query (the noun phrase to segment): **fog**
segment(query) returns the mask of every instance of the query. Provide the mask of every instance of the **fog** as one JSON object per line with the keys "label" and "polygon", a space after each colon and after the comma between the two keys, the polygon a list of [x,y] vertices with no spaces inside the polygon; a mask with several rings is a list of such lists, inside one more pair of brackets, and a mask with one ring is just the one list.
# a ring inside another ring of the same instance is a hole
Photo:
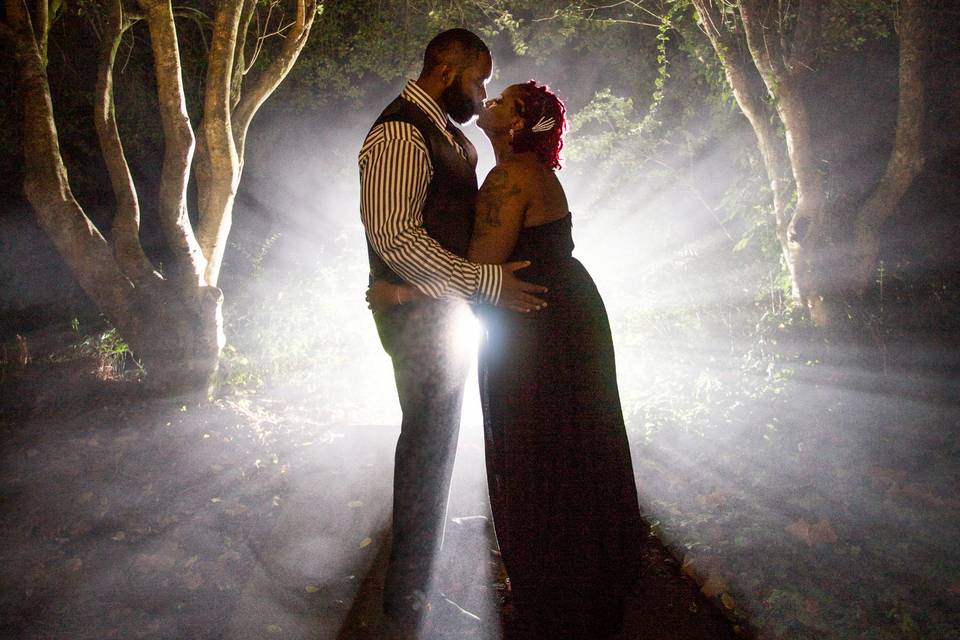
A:
{"label": "fog", "polygon": [[[255,121],[221,282],[226,298],[228,388],[240,391],[208,407],[131,404],[129,419],[104,408],[64,418],[59,428],[28,437],[29,423],[14,430],[3,461],[7,520],[21,520],[3,531],[4,584],[24,585],[31,570],[58,562],[56,598],[8,592],[7,599],[40,597],[24,637],[106,637],[89,630],[110,613],[140,622],[145,637],[230,637],[335,638],[388,530],[392,458],[400,417],[389,359],[380,347],[364,298],[367,276],[366,248],[359,216],[356,153],[371,121],[401,86],[399,79],[354,111],[294,114],[269,108]],[[917,637],[960,620],[960,545],[955,544],[960,522],[960,418],[956,390],[956,345],[924,342],[892,346],[884,358],[865,362],[857,345],[831,344],[786,327],[749,332],[786,304],[771,269],[753,255],[730,252],[743,230],[724,217],[722,197],[736,171],[728,162],[746,138],[741,128],[714,134],[718,142],[684,169],[659,178],[617,171],[616,162],[570,161],[561,176],[573,214],[575,254],[591,271],[605,299],[614,331],[620,388],[643,512],[654,528],[720,604],[776,637],[857,637],[864,628],[881,628],[886,637]],[[475,364],[467,385],[450,517],[487,515]],[[488,579],[482,544],[468,549],[477,556],[444,560],[439,570]],[[464,128],[478,150],[480,179],[494,164],[489,145],[474,125]],[[489,94],[532,75],[513,63],[498,70]],[[476,610],[490,614],[482,593],[442,576]],[[85,538],[87,543],[38,541],[46,513],[56,513],[50,535]],[[161,467],[171,474],[161,487],[138,483],[140,470]],[[184,513],[155,513],[151,504],[182,504],[185,496],[196,498]],[[223,610],[201,608],[190,598],[200,589],[211,603],[223,597]],[[476,349],[476,326],[466,317],[462,336],[466,348]],[[30,470],[40,460],[55,473],[38,476]],[[928,613],[923,627],[908,613],[918,607]],[[567,154],[577,156],[578,136],[570,135]],[[260,515],[252,531],[243,522],[247,513]],[[192,581],[220,574],[216,586]],[[263,385],[248,377],[260,367]]]}

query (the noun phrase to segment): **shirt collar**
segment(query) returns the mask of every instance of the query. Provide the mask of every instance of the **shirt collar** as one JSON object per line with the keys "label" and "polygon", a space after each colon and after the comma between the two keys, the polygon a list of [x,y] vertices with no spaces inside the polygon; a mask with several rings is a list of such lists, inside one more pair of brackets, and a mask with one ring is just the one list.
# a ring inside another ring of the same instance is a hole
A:
{"label": "shirt collar", "polygon": [[415,80],[409,79],[401,93],[401,97],[413,103],[423,110],[426,114],[441,130],[445,130],[448,123],[446,115],[443,110],[432,97],[427,94],[423,89],[416,84]]}

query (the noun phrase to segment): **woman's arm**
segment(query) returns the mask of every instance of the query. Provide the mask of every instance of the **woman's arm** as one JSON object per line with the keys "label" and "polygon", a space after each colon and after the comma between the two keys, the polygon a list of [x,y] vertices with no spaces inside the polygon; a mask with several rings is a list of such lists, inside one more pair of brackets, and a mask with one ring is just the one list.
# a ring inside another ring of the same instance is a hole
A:
{"label": "woman's arm", "polygon": [[[527,202],[518,180],[504,166],[497,166],[489,173],[479,192],[473,234],[467,258],[472,262],[483,264],[501,264],[505,262],[516,244],[524,219]],[[409,285],[398,285],[377,279],[368,288],[366,297],[369,308],[376,312],[381,312],[393,306],[400,305],[425,297],[419,290]],[[522,310],[513,305],[505,305],[513,310]]]}
{"label": "woman's arm", "polygon": [[484,264],[500,264],[505,262],[515,247],[523,223],[527,200],[516,177],[504,166],[496,166],[487,176],[478,194],[474,229],[468,253],[468,259],[473,262]]}

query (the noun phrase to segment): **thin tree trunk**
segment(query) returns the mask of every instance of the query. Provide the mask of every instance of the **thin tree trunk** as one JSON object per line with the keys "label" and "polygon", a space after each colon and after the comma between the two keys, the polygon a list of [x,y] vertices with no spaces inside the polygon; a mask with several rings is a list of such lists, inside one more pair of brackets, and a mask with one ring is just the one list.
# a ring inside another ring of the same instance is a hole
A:
{"label": "thin tree trunk", "polygon": [[795,266],[789,241],[788,230],[790,220],[787,209],[793,184],[784,141],[777,130],[773,120],[777,116],[767,107],[757,83],[750,77],[755,75],[753,62],[745,59],[741,50],[740,41],[733,25],[724,24],[723,16],[715,0],[693,0],[700,17],[700,23],[719,58],[738,105],[750,123],[756,136],[772,192],[777,236],[788,269],[794,298],[799,302],[799,290],[796,284]]}
{"label": "thin tree trunk", "polygon": [[177,286],[188,299],[198,300],[200,287],[206,284],[204,277],[206,261],[194,234],[187,210],[187,187],[195,143],[193,130],[187,113],[178,43],[170,0],[139,0],[147,15],[156,74],[164,142],[164,156],[159,197],[159,212],[161,228],[174,255]]}
{"label": "thin tree trunk", "polygon": [[13,39],[20,77],[19,90],[23,105],[24,189],[38,223],[57,248],[81,287],[113,324],[119,327],[129,327],[136,314],[137,302],[133,285],[117,267],[108,243],[85,214],[70,189],[67,173],[61,155],[46,72],[38,41],[47,37],[38,38],[22,0],[6,0],[7,31]]}
{"label": "thin tree trunk", "polygon": [[747,42],[753,59],[769,92],[775,99],[776,109],[785,130],[787,149],[797,194],[797,206],[788,230],[788,261],[792,260],[795,266],[795,281],[801,302],[809,311],[814,322],[821,326],[832,325],[835,319],[826,288],[822,264],[826,257],[824,230],[825,196],[821,166],[814,152],[814,143],[807,105],[801,86],[802,77],[810,70],[814,57],[820,18],[819,0],[804,0],[800,5],[799,23],[793,42],[787,42],[780,22],[779,3],[768,0],[741,0],[739,7]]}
{"label": "thin tree trunk", "polygon": [[899,30],[899,97],[894,145],[883,177],[856,217],[854,228],[854,263],[852,269],[853,285],[861,296],[872,284],[878,256],[884,223],[893,213],[911,185],[923,169],[925,161],[923,138],[924,116],[926,106],[924,77],[926,33],[924,10],[925,0],[902,0]]}
{"label": "thin tree trunk", "polygon": [[109,173],[116,202],[116,209],[110,233],[115,258],[122,271],[136,283],[148,278],[158,277],[152,265],[145,255],[139,238],[140,226],[140,213],[138,197],[125,155],[117,127],[114,103],[113,80],[113,70],[117,49],[129,24],[120,0],[105,0],[107,18],[102,39],[95,98],[95,124],[103,156]]}
{"label": "thin tree trunk", "polygon": [[249,87],[239,88],[232,78],[243,42],[238,42],[238,31],[241,24],[245,33],[249,22],[242,1],[236,0],[218,12],[210,54],[210,67],[221,66],[216,82],[211,84],[209,75],[204,115],[204,140],[198,149],[197,178],[200,212],[198,235],[206,260],[205,280],[212,286],[217,283],[231,223],[234,199],[242,172],[246,133],[252,119],[262,104],[276,89],[292,68],[307,40],[316,12],[315,0],[297,0],[297,14],[292,26],[284,33],[285,40],[278,55],[252,79]]}
{"label": "thin tree trunk", "polygon": [[215,18],[208,62],[205,91],[204,112],[201,131],[202,141],[198,149],[196,171],[200,220],[198,227],[198,241],[206,259],[205,280],[212,285],[216,284],[223,253],[231,225],[234,200],[240,177],[240,163],[231,128],[231,94],[233,87],[232,76],[238,40],[238,32],[244,0],[227,0],[219,4]]}

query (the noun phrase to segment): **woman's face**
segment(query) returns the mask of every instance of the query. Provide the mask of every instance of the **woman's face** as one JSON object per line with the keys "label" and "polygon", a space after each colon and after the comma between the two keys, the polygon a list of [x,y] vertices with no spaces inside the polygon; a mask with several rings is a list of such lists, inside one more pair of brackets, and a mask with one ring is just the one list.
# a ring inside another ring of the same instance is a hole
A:
{"label": "woman's face", "polygon": [[476,124],[489,135],[505,133],[511,129],[522,125],[522,120],[517,113],[517,91],[515,86],[510,86],[499,96],[486,101]]}

